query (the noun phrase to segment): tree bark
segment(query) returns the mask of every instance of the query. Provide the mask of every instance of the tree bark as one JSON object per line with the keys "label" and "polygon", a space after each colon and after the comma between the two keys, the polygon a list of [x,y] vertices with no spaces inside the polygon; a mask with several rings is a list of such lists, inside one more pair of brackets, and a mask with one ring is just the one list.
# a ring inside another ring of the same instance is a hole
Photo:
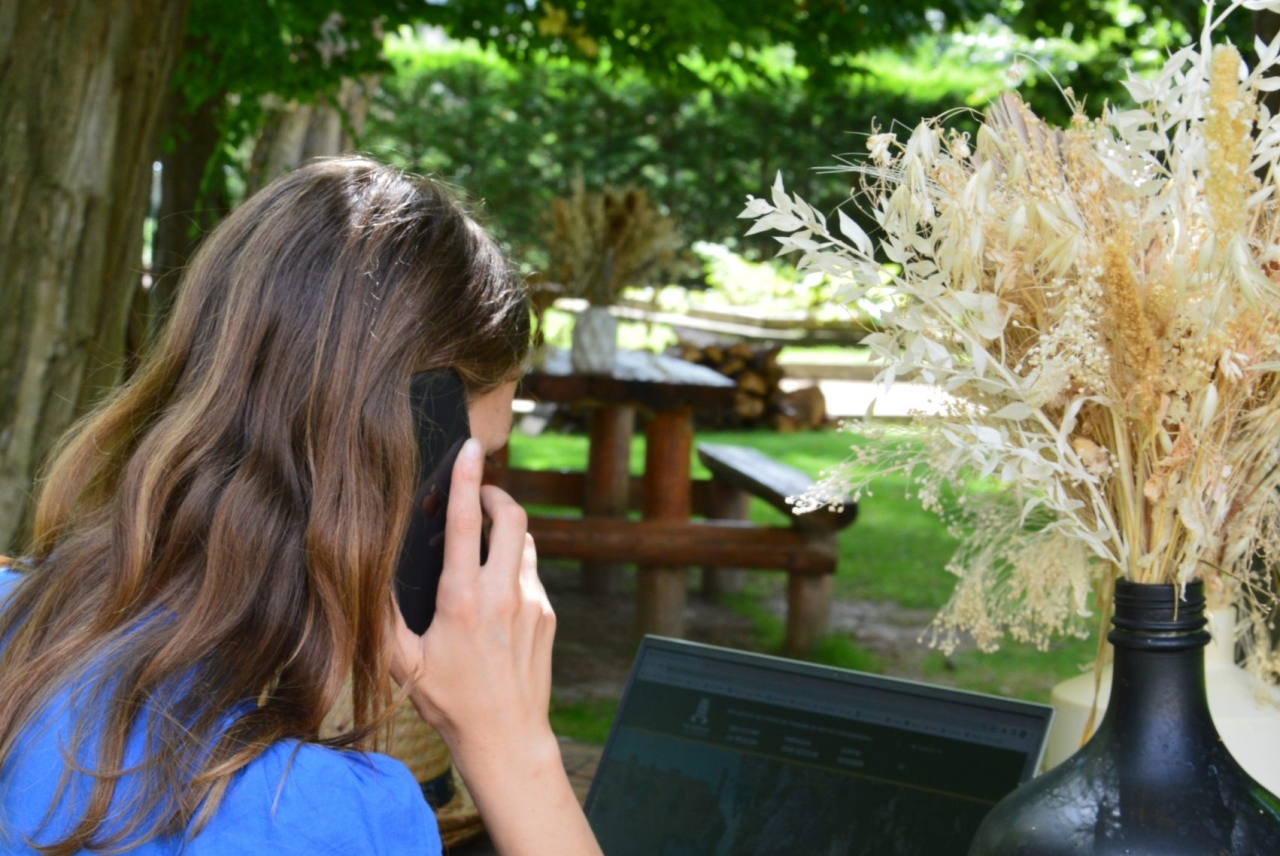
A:
{"label": "tree bark", "polygon": [[372,75],[358,81],[345,77],[332,99],[306,103],[295,101],[277,104],[271,111],[255,143],[250,165],[246,190],[250,195],[283,173],[298,167],[311,158],[333,156],[353,149],[363,131],[370,95],[377,86],[378,76]]}
{"label": "tree bark", "polygon": [[228,207],[224,198],[202,196],[202,183],[220,140],[218,112],[225,96],[211,97],[193,111],[186,110],[180,92],[170,92],[168,112],[172,146],[161,153],[161,199],[152,246],[152,281],[148,309],[151,339],[156,335],[172,303],[178,280],[203,236],[224,216]]}
{"label": "tree bark", "polygon": [[33,478],[45,455],[74,418],[118,381],[123,363],[127,321],[139,274],[143,223],[167,85],[182,46],[187,0],[0,0],[0,185],[0,551],[23,547]]}

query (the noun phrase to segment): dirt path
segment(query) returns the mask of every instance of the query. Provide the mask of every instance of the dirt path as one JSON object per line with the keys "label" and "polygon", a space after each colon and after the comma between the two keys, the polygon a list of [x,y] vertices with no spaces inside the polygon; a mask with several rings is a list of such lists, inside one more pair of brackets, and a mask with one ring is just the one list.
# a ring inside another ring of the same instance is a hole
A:
{"label": "dirt path", "polygon": [[[621,696],[636,648],[633,636],[633,597],[630,592],[604,597],[584,595],[578,587],[579,573],[569,565],[546,563],[540,570],[557,615],[557,636],[553,667],[553,687],[557,699],[568,703]],[[852,635],[860,646],[880,657],[886,674],[919,679],[926,649],[917,639],[933,613],[927,610],[909,610],[892,603],[861,601],[836,601],[832,607],[831,632]],[[759,650],[759,642],[750,619],[726,607],[704,601],[691,591],[686,610],[686,639],[743,650]],[[780,617],[785,617],[785,599],[781,592],[760,602],[762,607]]]}

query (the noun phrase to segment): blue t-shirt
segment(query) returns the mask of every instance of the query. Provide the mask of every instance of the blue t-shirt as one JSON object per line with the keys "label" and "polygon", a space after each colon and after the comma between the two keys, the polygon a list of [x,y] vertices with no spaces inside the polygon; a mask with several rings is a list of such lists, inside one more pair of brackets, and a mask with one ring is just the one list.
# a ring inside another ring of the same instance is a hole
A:
{"label": "blue t-shirt", "polygon": [[[182,852],[191,856],[264,852],[275,854],[399,854],[440,856],[442,849],[436,822],[412,774],[397,760],[381,754],[338,751],[315,745],[286,741],[274,745],[236,774],[217,810],[203,830],[184,847],[178,837],[155,839],[126,852],[149,856]],[[39,728],[28,729],[0,770],[0,854],[32,854],[26,843],[45,818],[63,772],[62,746],[75,727],[65,694],[56,699]],[[73,779],[71,794],[37,838],[37,844],[58,839],[79,812]],[[0,605],[19,577],[0,568]],[[125,763],[138,759],[139,743],[131,740]],[[117,787],[115,805],[128,790],[128,775]]]}

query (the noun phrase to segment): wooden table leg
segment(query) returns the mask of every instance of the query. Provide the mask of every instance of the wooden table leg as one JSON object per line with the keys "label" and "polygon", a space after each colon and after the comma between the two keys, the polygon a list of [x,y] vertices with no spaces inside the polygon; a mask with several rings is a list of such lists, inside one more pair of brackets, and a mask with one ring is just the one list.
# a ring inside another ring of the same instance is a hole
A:
{"label": "wooden table leg", "polygon": [[793,574],[789,576],[787,625],[784,649],[789,656],[802,656],[810,651],[816,643],[828,635],[833,581],[832,574],[807,575]]}
{"label": "wooden table leg", "polygon": [[[709,505],[706,515],[708,519],[749,520],[749,496],[746,492],[712,478],[708,486]],[[704,566],[702,570],[702,596],[710,602],[719,602],[724,595],[740,592],[743,587],[745,572],[738,568]]]}
{"label": "wooden table leg", "polygon": [[[626,517],[628,510],[630,453],[635,414],[634,407],[609,406],[594,409],[591,418],[589,455],[584,488],[583,517]],[[619,590],[626,563],[582,562],[583,589],[592,594],[610,594]]]}
{"label": "wooden table leg", "polygon": [[[690,458],[693,433],[691,409],[684,408],[657,414],[646,429],[646,455],[643,514],[646,519],[689,519],[691,508]],[[687,569],[683,567],[641,567],[638,574],[637,609],[637,633],[679,637],[683,636]]]}

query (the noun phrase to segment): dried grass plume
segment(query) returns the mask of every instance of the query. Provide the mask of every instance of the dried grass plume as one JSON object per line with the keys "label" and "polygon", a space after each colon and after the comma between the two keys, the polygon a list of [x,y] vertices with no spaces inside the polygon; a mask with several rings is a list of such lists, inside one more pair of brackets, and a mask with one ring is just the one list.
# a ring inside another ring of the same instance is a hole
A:
{"label": "dried grass plume", "polygon": [[[949,569],[957,578],[956,593],[932,625],[932,641],[949,649],[966,633],[990,650],[1007,634],[1045,646],[1053,634],[1089,631],[1091,590],[1107,591],[1116,574],[1141,582],[1181,584],[1202,578],[1218,603],[1235,602],[1246,614],[1255,667],[1278,672],[1267,632],[1280,544],[1280,212],[1280,117],[1270,115],[1261,95],[1280,87],[1275,70],[1280,43],[1255,43],[1256,63],[1249,70],[1233,45],[1212,43],[1226,14],[1263,3],[1236,2],[1219,11],[1210,2],[1201,40],[1172,54],[1156,78],[1125,81],[1137,107],[1108,106],[1095,118],[1078,106],[1069,128],[1051,128],[1012,93],[993,103],[973,137],[926,119],[901,141],[894,134],[873,134],[866,162],[837,169],[855,178],[851,196],[880,226],[876,242],[841,210],[834,223],[777,182],[769,199],[750,199],[742,216],[756,220],[750,232],[775,231],[784,252],[798,253],[800,270],[823,272],[844,282],[843,300],[887,287],[896,298],[884,331],[866,341],[883,362],[882,381],[911,377],[942,385],[958,402],[947,414],[918,420],[923,446],[863,445],[798,504],[801,510],[867,487],[866,467],[908,475],[925,504],[945,514],[963,541]],[[878,427],[868,420],[853,429],[874,436]]]}

